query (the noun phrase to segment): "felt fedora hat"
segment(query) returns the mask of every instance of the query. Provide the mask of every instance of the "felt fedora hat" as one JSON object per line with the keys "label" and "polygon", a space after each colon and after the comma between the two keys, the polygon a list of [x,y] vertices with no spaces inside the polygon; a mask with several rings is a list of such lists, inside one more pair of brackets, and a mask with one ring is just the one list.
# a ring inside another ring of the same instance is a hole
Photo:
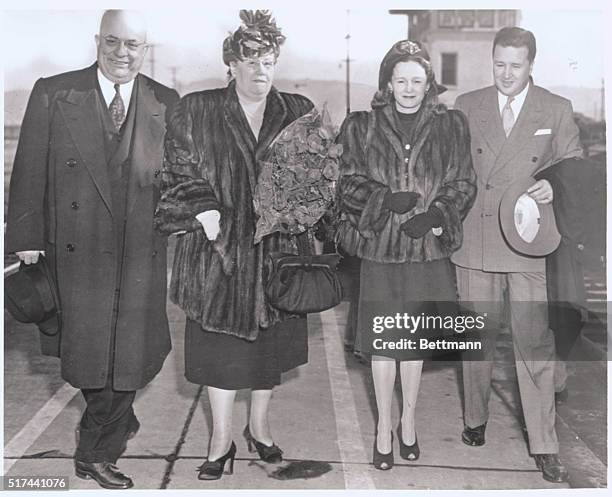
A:
{"label": "felt fedora hat", "polygon": [[59,298],[54,279],[44,256],[40,256],[37,263],[28,265],[22,263],[18,271],[8,276],[4,281],[5,301],[5,306],[10,313],[17,321],[25,323],[36,323],[40,331],[48,335],[56,335],[61,329],[61,315]]}
{"label": "felt fedora hat", "polygon": [[518,180],[511,184],[503,194],[499,209],[499,219],[503,234],[507,242],[515,251],[528,256],[541,257],[552,253],[559,245],[561,237],[556,224],[552,203],[546,204],[539,204],[525,192],[537,181],[532,177],[526,177]]}

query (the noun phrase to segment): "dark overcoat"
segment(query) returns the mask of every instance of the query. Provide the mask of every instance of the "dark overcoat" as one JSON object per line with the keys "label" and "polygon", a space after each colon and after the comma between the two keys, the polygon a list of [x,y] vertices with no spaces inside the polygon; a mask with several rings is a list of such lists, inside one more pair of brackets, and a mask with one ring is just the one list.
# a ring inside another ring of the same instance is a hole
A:
{"label": "dark overcoat", "polygon": [[[402,135],[396,112],[390,104],[365,112],[353,112],[345,119],[338,139],[343,146],[338,194],[342,215],[337,234],[340,245],[352,255],[382,263],[423,262],[449,257],[462,243],[462,220],[471,206],[476,193],[476,177],[472,166],[469,129],[465,116],[442,105],[424,103],[417,118],[410,142]],[[442,234],[436,236],[431,229],[423,238],[413,239],[400,229],[401,224],[417,214],[427,211],[431,205],[437,207],[443,214]],[[387,192],[410,191],[420,194],[416,207],[404,214],[397,214],[382,207]]]}
{"label": "dark overcoat", "polygon": [[[11,181],[6,237],[6,251],[44,250],[56,274],[62,310],[62,331],[51,339],[43,338],[43,353],[60,356],[62,377],[76,388],[102,388],[106,383],[113,352],[113,387],[117,390],[135,390],[147,384],[160,369],[171,347],[166,312],[166,238],[153,229],[153,214],[158,198],[166,118],[179,96],[176,92],[142,75],[136,77],[131,103],[136,105],[132,141],[131,161],[124,166],[130,167],[126,201],[124,255],[117,253],[117,228],[121,223],[113,212],[101,112],[103,102],[97,82],[97,64],[88,68],[38,80],[31,94],[22,126]],[[113,308],[118,297],[116,335],[112,344]],[[122,262],[123,270],[119,286],[117,267]]]}
{"label": "dark overcoat", "polygon": [[[158,208],[156,224],[163,233],[185,230],[189,233],[178,236],[169,297],[186,312],[187,317],[198,322],[207,331],[232,335],[251,341],[256,339],[260,331],[287,317],[267,304],[264,289],[266,278],[264,264],[270,251],[296,252],[295,237],[273,234],[254,245],[256,219],[253,207],[252,193],[257,183],[260,159],[264,157],[274,139],[286,126],[312,109],[313,104],[303,96],[279,92],[273,86],[268,95],[261,129],[257,141],[241,108],[233,80],[228,87],[192,93],[182,98],[173,115],[166,138],[163,180],[163,196]],[[221,214],[219,235],[214,242],[209,241],[195,215],[214,208]]]}
{"label": "dark overcoat", "polygon": [[586,305],[586,293],[584,281],[584,267],[598,267],[603,272],[602,257],[605,257],[606,207],[606,188],[605,165],[600,165],[586,159],[570,158],[561,161],[538,173],[534,178],[548,180],[551,184],[554,194],[553,205],[557,226],[562,237],[559,247],[546,257],[547,290],[549,313],[549,326],[555,333],[555,343],[560,357],[566,359],[588,316]]}

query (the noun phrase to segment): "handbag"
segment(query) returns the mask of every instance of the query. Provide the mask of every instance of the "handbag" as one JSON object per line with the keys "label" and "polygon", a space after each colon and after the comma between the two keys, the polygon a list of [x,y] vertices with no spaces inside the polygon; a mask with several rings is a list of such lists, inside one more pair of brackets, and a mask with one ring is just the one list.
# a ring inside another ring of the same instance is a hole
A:
{"label": "handbag", "polygon": [[299,255],[277,252],[270,253],[267,260],[269,277],[265,290],[269,304],[280,310],[297,314],[303,314],[320,312],[332,308],[341,302],[343,295],[343,290],[337,272],[337,266],[342,256],[336,253],[311,256],[306,233],[296,236]]}

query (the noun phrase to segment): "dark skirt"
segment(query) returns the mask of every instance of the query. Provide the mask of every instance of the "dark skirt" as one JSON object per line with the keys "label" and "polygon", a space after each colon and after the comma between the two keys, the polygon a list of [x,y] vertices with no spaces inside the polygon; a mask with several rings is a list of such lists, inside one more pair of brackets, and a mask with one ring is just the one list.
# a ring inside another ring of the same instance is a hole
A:
{"label": "dark skirt", "polygon": [[386,349],[374,348],[375,340],[396,341],[403,338],[417,340],[424,337],[430,340],[442,337],[442,332],[434,330],[416,332],[412,334],[404,330],[373,333],[373,316],[394,316],[398,313],[416,315],[452,315],[457,312],[457,291],[455,269],[448,258],[428,262],[418,263],[381,263],[362,259],[360,278],[360,292],[357,327],[362,351],[368,354],[393,358],[397,360],[419,360],[434,355],[428,350]]}
{"label": "dark skirt", "polygon": [[308,362],[307,322],[305,317],[285,320],[265,330],[261,330],[256,340],[251,342],[231,335],[206,331],[195,321],[187,319],[185,341],[185,376],[189,382],[228,390],[251,389],[270,389],[281,383],[281,374]]}

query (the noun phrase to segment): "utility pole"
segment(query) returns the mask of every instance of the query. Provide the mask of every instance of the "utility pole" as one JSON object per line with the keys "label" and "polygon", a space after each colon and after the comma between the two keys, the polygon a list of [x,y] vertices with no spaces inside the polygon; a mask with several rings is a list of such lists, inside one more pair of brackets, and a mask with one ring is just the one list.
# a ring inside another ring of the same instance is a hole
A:
{"label": "utility pole", "polygon": [[150,46],[149,44],[150,52],[150,57],[151,77],[153,79],[155,79],[155,50],[154,52],[155,46],[156,45],[152,44]]}
{"label": "utility pole", "polygon": [[600,115],[600,120],[602,123],[605,119],[605,91],[604,80],[602,77],[601,92]]}
{"label": "utility pole", "polygon": [[346,67],[346,114],[349,115],[351,106],[350,101],[350,61],[351,63],[350,54],[350,37],[351,39],[350,30],[350,10],[347,10],[347,35],[345,36],[347,49],[346,54],[346,61],[345,59]]}
{"label": "utility pole", "polygon": [[173,66],[169,69],[171,70],[172,82],[172,88],[173,88],[178,92],[180,93],[179,90],[177,82],[176,74],[177,72],[177,67],[175,66]]}

